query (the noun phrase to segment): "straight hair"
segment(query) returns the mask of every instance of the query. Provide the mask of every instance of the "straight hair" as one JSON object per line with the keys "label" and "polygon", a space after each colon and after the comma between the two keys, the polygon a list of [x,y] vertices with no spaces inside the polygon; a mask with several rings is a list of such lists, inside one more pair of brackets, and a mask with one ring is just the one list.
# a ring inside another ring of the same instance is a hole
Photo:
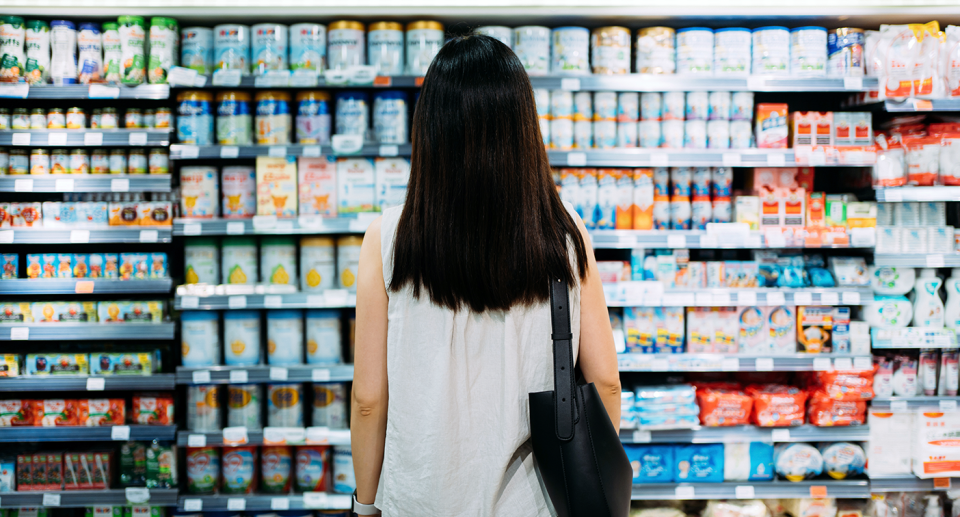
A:
{"label": "straight hair", "polygon": [[[457,311],[465,307],[478,313],[549,301],[549,280],[562,279],[573,285],[586,277],[587,257],[583,236],[561,201],[555,186],[540,130],[531,81],[517,56],[500,41],[480,34],[454,37],[442,47],[427,71],[413,118],[411,171],[407,195],[397,227],[390,291],[396,292],[411,284],[416,299],[424,289],[433,303]],[[570,248],[575,259],[571,265]]]}

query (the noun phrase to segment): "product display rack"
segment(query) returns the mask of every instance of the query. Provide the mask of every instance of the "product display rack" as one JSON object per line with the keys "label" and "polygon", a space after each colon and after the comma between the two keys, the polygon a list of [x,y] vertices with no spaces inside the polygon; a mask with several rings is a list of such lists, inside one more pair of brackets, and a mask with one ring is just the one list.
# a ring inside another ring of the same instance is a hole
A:
{"label": "product display rack", "polygon": [[905,397],[894,396],[896,397],[880,397],[874,398],[871,402],[871,407],[878,409],[889,409],[892,413],[922,410],[935,410],[945,412],[953,412],[958,410],[958,403],[960,403],[960,397],[954,396],[927,396]]}
{"label": "product display rack", "polygon": [[872,368],[872,358],[868,355],[857,356],[826,354],[799,354],[784,356],[753,356],[734,354],[654,354],[620,353],[618,357],[619,371],[624,372],[754,372],[771,371],[784,372],[846,370],[866,370]]}
{"label": "product display rack", "polygon": [[668,430],[621,430],[620,436],[623,443],[628,444],[659,443],[731,443],[764,442],[771,443],[801,442],[866,441],[869,437],[869,426],[819,427],[805,425],[797,427],[765,428],[753,426],[715,427],[700,427],[692,429]]}
{"label": "product display rack", "polygon": [[879,266],[893,266],[923,268],[930,267],[943,268],[941,267],[951,268],[960,267],[960,254],[956,253],[948,254],[874,254],[874,265]]}
{"label": "product display rack", "polygon": [[942,186],[935,186],[933,187],[909,187],[879,188],[875,190],[877,202],[909,202],[932,201],[960,201],[960,187]]}
{"label": "product display rack", "polygon": [[331,494],[319,492],[309,492],[304,494],[288,495],[248,494],[201,496],[184,495],[179,498],[177,505],[178,511],[236,511],[240,509],[247,511],[267,511],[316,509],[343,510],[351,508],[351,495]]}
{"label": "product display rack", "polygon": [[118,375],[100,376],[39,376],[33,377],[23,376],[0,379],[0,392],[52,391],[91,392],[149,390],[172,390],[176,387],[175,374],[153,374],[145,376],[122,376]]}
{"label": "product display rack", "polygon": [[38,193],[75,192],[87,193],[100,192],[169,192],[171,188],[171,175],[123,175],[52,175],[47,177],[39,176],[0,176],[0,192]]}
{"label": "product display rack", "polygon": [[51,228],[41,227],[6,229],[0,230],[0,243],[25,244],[84,244],[129,243],[171,243],[172,231],[167,227],[114,226],[87,229],[77,228]]}
{"label": "product display rack", "polygon": [[943,491],[948,490],[960,483],[960,478],[947,478],[921,479],[911,476],[902,476],[900,477],[872,477],[870,481],[871,491],[877,493],[911,491],[915,492],[920,491]]}
{"label": "product display rack", "polygon": [[339,309],[356,307],[356,295],[347,293],[347,291],[337,289],[318,294],[297,293],[285,294],[246,295],[242,294],[214,296],[177,296],[174,307],[178,310],[215,310],[238,309]]}
{"label": "product display rack", "polygon": [[176,506],[178,490],[174,489],[156,489],[134,488],[132,489],[38,491],[5,492],[0,499],[0,508],[46,507],[77,508],[110,505],[124,506],[133,503],[147,503],[154,506]]}
{"label": "product display rack", "polygon": [[173,236],[258,235],[303,235],[364,233],[372,221],[381,215],[377,213],[370,213],[330,218],[315,216],[304,216],[294,219],[277,219],[267,222],[261,222],[256,219],[192,219],[176,218],[173,223]]}
{"label": "product display rack", "polygon": [[678,289],[668,289],[645,291],[644,282],[622,282],[605,286],[608,307],[659,306],[684,307],[722,307],[739,305],[746,306],[765,305],[769,306],[788,305],[821,305],[826,306],[859,305],[873,301],[873,292],[868,288],[711,288],[694,290]]}
{"label": "product display rack", "polygon": [[[117,426],[83,427],[72,426],[56,427],[0,427],[0,443],[21,442],[57,442],[90,441],[98,442],[111,441],[144,440],[171,440],[175,438],[176,432],[176,426],[121,425]],[[6,502],[6,492],[0,499]]]}
{"label": "product display rack", "polygon": [[250,366],[214,366],[194,368],[181,366],[177,367],[176,376],[176,383],[180,385],[211,384],[232,384],[286,382],[350,382],[353,377],[353,365],[317,365],[297,365],[275,366],[264,365]]}
{"label": "product display rack", "polygon": [[755,482],[691,483],[635,484],[633,488],[633,500],[668,500],[739,499],[761,499],[827,497],[851,499],[863,499],[871,497],[869,482],[865,480],[841,480],[826,479],[822,480],[795,482],[785,481]]}
{"label": "product display rack", "polygon": [[176,325],[172,321],[156,324],[142,324],[124,323],[120,324],[102,323],[46,323],[8,324],[0,325],[0,341],[34,340],[39,341],[82,341],[105,340],[174,340]]}
{"label": "product display rack", "polygon": [[[679,166],[782,167],[806,166],[810,163],[800,163],[793,149],[677,149],[655,148],[614,148],[610,149],[589,149],[565,151],[548,150],[548,155],[551,165],[555,167],[656,167]],[[860,163],[838,164],[820,163],[816,167],[845,166],[867,166],[871,163],[861,162]]]}
{"label": "product display rack", "polygon": [[272,156],[277,157],[292,156],[317,157],[326,154],[334,154],[344,157],[410,156],[411,148],[410,144],[395,145],[365,144],[358,152],[344,153],[336,153],[330,145],[302,145],[298,144],[274,145],[227,146],[213,145],[199,146],[195,145],[173,144],[170,148],[170,159],[184,161],[202,159],[247,159],[259,156]]}
{"label": "product display rack", "polygon": [[[246,441],[241,445],[299,445],[306,444],[329,445],[350,445],[350,433],[349,429],[307,428],[267,428],[261,429],[245,429]],[[231,440],[231,431],[229,427],[226,431],[203,432],[191,431],[178,431],[177,436],[177,445],[182,446],[224,446],[239,445],[236,440]]]}
{"label": "product display rack", "polygon": [[99,147],[104,146],[115,147],[138,146],[165,147],[169,145],[171,134],[169,130],[141,129],[76,129],[48,130],[18,130],[0,131],[0,146],[49,147],[58,147],[62,146],[73,147]]}
{"label": "product display rack", "polygon": [[[840,245],[805,247],[807,246],[787,246],[783,238],[778,243],[769,237],[765,237],[757,230],[734,235],[712,233],[708,230],[590,230],[591,242],[594,249],[634,249],[638,248],[655,249],[680,248],[691,249],[777,249],[802,248],[814,250],[821,249],[857,249],[872,250],[873,246]],[[175,236],[177,231],[175,226]]]}
{"label": "product display rack", "polygon": [[56,294],[90,294],[113,293],[124,294],[147,293],[170,293],[172,286],[172,279],[137,280],[91,279],[13,279],[0,281],[0,294],[7,295],[12,294],[23,295]]}
{"label": "product display rack", "polygon": [[908,98],[906,99],[888,99],[878,104],[886,111],[892,113],[915,112],[955,112],[960,111],[960,100],[956,99],[924,99]]}
{"label": "product display rack", "polygon": [[161,100],[168,99],[170,95],[170,89],[169,85],[147,84],[132,86],[111,84],[97,85],[85,85],[81,84],[60,86],[46,85],[36,86],[24,84],[8,84],[0,85],[0,98],[25,99],[125,99],[148,100]]}
{"label": "product display rack", "polygon": [[742,91],[765,92],[853,92],[875,90],[878,84],[877,79],[872,77],[856,78],[811,78],[780,76],[740,76],[736,77],[685,75],[627,74],[623,75],[552,76],[530,77],[533,88],[558,89],[577,91],[657,92],[682,91]]}

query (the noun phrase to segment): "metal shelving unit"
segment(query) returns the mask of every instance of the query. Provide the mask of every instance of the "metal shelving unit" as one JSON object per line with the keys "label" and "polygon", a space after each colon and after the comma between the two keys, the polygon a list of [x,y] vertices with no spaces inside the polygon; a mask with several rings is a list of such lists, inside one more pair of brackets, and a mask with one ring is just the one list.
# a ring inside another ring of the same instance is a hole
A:
{"label": "metal shelving unit", "polygon": [[[170,148],[170,160],[217,159],[248,159],[260,156],[275,156],[279,157],[290,156],[318,157],[324,154],[336,154],[329,145],[292,145],[261,146],[257,145],[245,146],[221,146],[217,145],[201,146],[178,144],[172,144]],[[342,155],[341,157],[351,157],[410,156],[412,147],[408,144],[398,145],[378,145],[368,144],[356,153]]]}
{"label": "metal shelving unit", "polygon": [[179,511],[228,511],[237,511],[238,507],[246,511],[274,511],[280,509],[296,510],[313,509],[348,510],[351,506],[351,495],[309,492],[304,494],[290,495],[245,494],[231,495],[196,496],[181,496],[177,504]]}
{"label": "metal shelving unit", "polygon": [[814,78],[771,76],[742,76],[738,77],[683,75],[624,74],[626,75],[603,75],[530,77],[533,88],[596,91],[639,92],[694,91],[744,91],[767,92],[853,92],[878,89],[877,77],[853,78]]}
{"label": "metal shelving unit", "polygon": [[869,426],[827,427],[817,427],[810,425],[798,426],[800,427],[766,428],[751,426],[723,427],[700,427],[693,429],[654,431],[640,430],[620,430],[621,441],[625,444],[667,443],[723,443],[772,442],[776,443],[787,442],[852,441],[865,441],[869,439]]}
{"label": "metal shelving unit", "polygon": [[124,294],[147,293],[169,293],[172,287],[172,279],[138,280],[90,279],[21,279],[0,280],[0,294],[16,295],[61,294],[90,294],[113,293]]}
{"label": "metal shelving unit", "polygon": [[[154,439],[167,440],[173,440],[176,436],[176,426],[128,425],[122,426],[81,427],[75,426],[53,427],[0,427],[0,443],[21,442],[62,442],[85,441],[105,441],[150,440]],[[5,503],[7,494],[5,493],[0,499]]]}
{"label": "metal shelving unit", "polygon": [[0,230],[0,243],[15,244],[73,244],[128,243],[171,243],[172,235],[171,227],[167,226],[130,226],[124,227],[116,226],[104,228],[60,228],[28,227],[5,229]]}
{"label": "metal shelving unit", "polygon": [[905,99],[887,99],[882,102],[883,109],[888,112],[915,112],[936,111],[941,112],[948,111],[960,111],[960,99],[922,99],[909,98]]}
{"label": "metal shelving unit", "polygon": [[960,401],[960,397],[956,396],[930,396],[902,397],[897,396],[893,397],[876,397],[870,403],[870,407],[874,409],[885,410],[889,410],[892,412],[902,412],[913,411],[923,409],[928,410],[932,409],[942,411],[956,411]]}
{"label": "metal shelving unit", "polygon": [[[275,445],[279,444],[290,445],[314,444],[319,445],[350,445],[350,429],[344,429],[333,430],[326,428],[266,428],[262,430],[255,430],[247,429],[245,433],[247,437],[246,445]],[[177,431],[177,445],[196,447],[202,442],[206,446],[223,446],[231,440],[225,438],[225,432],[209,432]]]}
{"label": "metal shelving unit", "polygon": [[[238,84],[228,87],[267,89],[300,88],[347,89],[370,88],[378,89],[385,88],[411,88],[420,87],[424,77],[412,76],[377,76],[372,83],[359,84],[328,83],[321,74],[317,79],[317,84],[297,84],[295,80],[289,85],[275,84],[266,79],[260,79],[250,76],[242,76]],[[198,88],[213,89],[221,89],[229,86],[215,86],[211,75],[199,76],[205,78],[204,86]],[[185,88],[197,90],[198,86],[184,86],[178,84],[170,86],[174,89]]]}
{"label": "metal shelving unit", "polygon": [[171,188],[171,175],[50,175],[48,176],[0,176],[0,192],[34,192],[38,193],[77,192],[169,192]]}
{"label": "metal shelving unit", "polygon": [[303,216],[293,219],[265,219],[259,218],[237,219],[190,219],[180,218],[174,219],[173,235],[178,236],[260,235],[308,235],[331,234],[363,234],[371,222],[382,214],[378,212],[331,218],[316,216]]}
{"label": "metal shelving unit", "polygon": [[0,325],[0,341],[34,340],[39,341],[77,341],[100,340],[174,340],[176,323],[171,322],[155,324],[111,323],[50,323],[4,324]]}
{"label": "metal shelving unit", "polygon": [[673,248],[700,249],[779,249],[792,248],[815,249],[873,249],[873,247],[842,245],[809,247],[801,246],[788,246],[783,242],[774,242],[766,238],[759,231],[752,231],[744,235],[712,234],[704,230],[591,230],[590,234],[594,249]]}
{"label": "metal shelving unit", "polygon": [[[14,492],[4,492],[1,499],[0,508],[53,507],[75,508],[108,505],[117,505],[121,506],[130,504],[134,493],[141,494],[148,489],[142,488],[129,489],[42,491]],[[149,489],[149,498],[145,503],[155,506],[177,506],[178,489]],[[128,500],[128,490],[131,496]]]}
{"label": "metal shelving unit", "polygon": [[307,365],[275,366],[262,365],[241,367],[223,366],[213,366],[201,368],[194,368],[178,366],[176,373],[176,384],[181,385],[204,384],[232,384],[282,382],[350,382],[353,378],[353,364],[343,365]]}
{"label": "metal shelving unit", "polygon": [[717,499],[767,499],[790,498],[827,497],[853,499],[864,499],[870,497],[870,486],[867,480],[840,481],[829,479],[797,482],[784,481],[758,482],[689,483],[637,484],[633,486],[632,500],[694,500]]}
{"label": "metal shelving unit", "polygon": [[960,267],[960,254],[953,253],[949,254],[874,254],[874,265],[883,266],[916,267],[918,268],[935,267]]}
{"label": "metal shelving unit", "polygon": [[872,368],[872,357],[868,355],[859,356],[824,354],[798,354],[782,356],[750,356],[734,354],[661,354],[621,353],[618,357],[618,364],[620,372],[744,372],[767,371],[817,371],[861,369],[865,370]]}
{"label": "metal shelving unit", "polygon": [[[555,167],[651,167],[684,166],[773,167],[784,167],[807,166],[814,164],[799,162],[793,149],[672,149],[648,148],[616,148],[612,149],[590,149],[566,151],[548,150],[549,163]],[[818,163],[816,167],[845,166],[869,166],[873,163]]]}
{"label": "metal shelving unit", "polygon": [[37,376],[31,377],[25,376],[0,378],[0,392],[75,391],[89,391],[93,392],[108,391],[163,390],[172,390],[176,388],[175,374],[153,374],[149,375],[68,376]]}
{"label": "metal shelving unit", "polygon": [[646,282],[621,282],[617,284],[608,284],[604,286],[608,307],[659,306],[703,307],[724,306],[739,306],[822,305],[828,306],[849,305],[860,305],[873,301],[872,289],[867,288],[757,288],[753,289],[741,288],[710,288],[694,290],[678,289],[645,290],[645,286],[638,286],[629,284],[646,284]]}
{"label": "metal shelving unit", "polygon": [[119,147],[133,146],[142,147],[164,147],[169,145],[171,132],[167,130],[143,129],[99,129],[65,130],[6,130],[0,131],[0,146],[50,147],[58,147],[62,146],[71,147],[85,146],[98,147],[102,146]]}
{"label": "metal shelving unit", "polygon": [[169,98],[170,89],[169,85],[154,85],[146,84],[135,86],[111,85],[86,85],[82,84],[61,86],[46,85],[38,86],[31,86],[24,83],[0,85],[0,98],[59,99],[112,99],[117,98],[126,99],[161,100]]}
{"label": "metal shelving unit", "polygon": [[877,493],[894,492],[935,491],[944,490],[948,490],[960,484],[960,478],[944,478],[949,482],[945,486],[938,484],[943,482],[944,477],[937,480],[931,479],[920,479],[913,476],[902,476],[900,477],[871,477],[870,482],[871,492]]}
{"label": "metal shelving unit", "polygon": [[175,310],[216,310],[239,309],[333,309],[352,308],[356,307],[356,295],[337,289],[318,294],[297,293],[281,294],[240,294],[207,296],[177,295],[175,305]]}
{"label": "metal shelving unit", "polygon": [[880,188],[875,190],[877,202],[902,202],[925,201],[960,201],[960,187],[956,186],[934,186],[932,187],[904,187]]}

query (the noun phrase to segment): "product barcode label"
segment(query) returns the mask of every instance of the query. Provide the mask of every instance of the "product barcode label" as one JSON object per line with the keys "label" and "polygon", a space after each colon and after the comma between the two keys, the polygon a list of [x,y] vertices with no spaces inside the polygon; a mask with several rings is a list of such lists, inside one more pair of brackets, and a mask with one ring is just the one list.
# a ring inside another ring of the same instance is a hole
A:
{"label": "product barcode label", "polygon": [[839,357],[834,359],[834,369],[844,371],[852,370],[853,368],[852,358]]}
{"label": "product barcode label", "polygon": [[73,192],[75,183],[73,179],[55,179],[55,192]]}
{"label": "product barcode label", "polygon": [[782,167],[786,165],[786,158],[785,154],[781,153],[772,153],[767,155],[767,165],[770,167]]}
{"label": "product barcode label", "polygon": [[289,501],[287,498],[279,497],[271,498],[271,510],[282,510],[284,511],[289,509]]}
{"label": "product barcode label", "polygon": [[774,358],[757,358],[755,361],[755,371],[774,371]]}
{"label": "product barcode label", "polygon": [[768,292],[766,295],[766,299],[767,305],[772,306],[780,306],[785,304],[785,297],[783,293],[779,292]]}
{"label": "product barcode label", "polygon": [[105,387],[105,379],[102,377],[92,377],[87,379],[86,384],[86,391],[104,391]]}
{"label": "product barcode label", "polygon": [[248,382],[248,374],[247,370],[232,370],[229,374],[230,383],[235,384],[240,384]]}
{"label": "product barcode label", "polygon": [[134,132],[130,134],[128,140],[130,146],[143,146],[147,145],[148,134],[144,132]]}
{"label": "product barcode label", "polygon": [[61,495],[59,494],[44,493],[42,499],[42,505],[49,507],[59,507],[61,503]]}
{"label": "product barcode label", "polygon": [[286,157],[287,148],[284,146],[270,146],[268,153],[270,157]]}
{"label": "product barcode label", "polygon": [[211,372],[208,370],[200,370],[192,372],[192,382],[195,384],[203,384],[211,382]]}
{"label": "product barcode label", "polygon": [[586,166],[587,162],[587,157],[586,153],[578,152],[571,152],[567,154],[567,166],[577,167]]}
{"label": "product barcode label", "polygon": [[264,307],[269,308],[278,308],[282,307],[283,301],[282,296],[276,295],[266,295],[263,299],[263,303]]}
{"label": "product barcode label", "polygon": [[812,367],[814,371],[828,371],[832,369],[832,362],[830,358],[814,358],[812,363]]}
{"label": "product barcode label", "polygon": [[848,291],[842,293],[842,301],[844,305],[860,305],[861,301],[860,292],[852,292]]}
{"label": "product barcode label", "polygon": [[128,502],[134,504],[140,504],[147,503],[150,499],[150,492],[148,488],[134,487],[127,487],[125,490],[125,495]]}
{"label": "product barcode label", "polygon": [[48,136],[47,144],[53,146],[63,146],[67,145],[67,133],[50,133]]}
{"label": "product barcode label", "polygon": [[29,340],[29,327],[14,327],[10,329],[10,340]]}
{"label": "product barcode label", "polygon": [[17,146],[29,146],[31,143],[31,133],[14,133],[12,136],[12,145]]}
{"label": "product barcode label", "polygon": [[125,425],[121,426],[113,426],[111,429],[111,440],[115,440],[124,441],[130,439],[130,427]]}
{"label": "product barcode label", "polygon": [[244,511],[246,508],[246,500],[242,498],[227,498],[227,509],[230,511]]}
{"label": "product barcode label", "polygon": [[790,441],[790,429],[773,429],[771,435],[772,441],[777,442],[785,442]]}
{"label": "product barcode label", "polygon": [[228,297],[228,307],[231,309],[243,309],[247,307],[247,300],[246,296],[240,295],[237,295]]}
{"label": "product barcode label", "polygon": [[269,376],[271,380],[282,381],[286,381],[288,378],[288,369],[283,367],[271,367],[269,371]]}
{"label": "product barcode label", "polygon": [[311,376],[313,382],[329,382],[331,379],[331,374],[329,369],[313,369],[312,372],[312,378]]}
{"label": "product barcode label", "polygon": [[158,230],[141,230],[139,236],[140,242],[145,243],[155,243],[159,241],[159,234]]}

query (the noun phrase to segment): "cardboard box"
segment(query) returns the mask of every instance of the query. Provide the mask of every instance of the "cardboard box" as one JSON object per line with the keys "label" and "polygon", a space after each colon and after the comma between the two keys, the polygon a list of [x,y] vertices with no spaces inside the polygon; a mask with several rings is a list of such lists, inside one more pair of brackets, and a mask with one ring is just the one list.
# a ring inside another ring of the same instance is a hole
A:
{"label": "cardboard box", "polygon": [[734,215],[734,221],[737,223],[744,223],[749,225],[750,230],[758,230],[760,225],[760,198],[755,196],[739,196],[735,198]]}
{"label": "cardboard box", "polygon": [[78,411],[78,425],[82,426],[91,427],[121,425],[125,423],[125,399],[82,399],[77,401]]}
{"label": "cardboard box", "polygon": [[375,202],[376,211],[383,211],[394,206],[401,206],[405,203],[410,171],[410,164],[406,158],[385,158],[381,157],[375,159]]}
{"label": "cardboard box", "polygon": [[15,253],[9,254],[3,253],[5,254],[0,254],[0,279],[14,279],[18,277],[19,265],[19,255]]}
{"label": "cardboard box", "polygon": [[102,302],[97,302],[97,314],[101,323],[161,323],[163,319],[164,301],[104,301]]}
{"label": "cardboard box", "polygon": [[846,210],[846,203],[842,196],[838,195],[827,195],[825,201],[825,222],[828,227],[846,227],[847,223]]}
{"label": "cardboard box", "polygon": [[777,190],[777,195],[781,200],[780,206],[781,210],[781,220],[783,226],[796,228],[805,226],[805,215],[806,193],[804,189],[800,188],[792,189],[782,188]]}
{"label": "cardboard box", "polygon": [[797,339],[801,347],[801,352],[812,353],[830,353],[832,349],[832,340],[834,311],[832,307],[807,306],[797,308]]}
{"label": "cardboard box", "polygon": [[373,160],[368,158],[340,158],[337,163],[337,174],[338,190],[337,194],[338,208],[338,213],[343,214],[365,212],[375,212],[375,202],[376,198],[375,187],[375,166]]}
{"label": "cardboard box", "polygon": [[806,205],[806,227],[823,227],[827,225],[826,220],[826,195],[822,192],[811,192],[807,194]]}
{"label": "cardboard box", "polygon": [[756,106],[756,129],[755,136],[758,148],[787,148],[788,138],[788,127],[787,120],[788,104],[761,103]]}
{"label": "cardboard box", "polygon": [[273,215],[283,218],[297,217],[298,196],[296,156],[276,157],[258,156],[256,162],[257,194],[257,215]]}
{"label": "cardboard box", "polygon": [[326,217],[334,217],[338,216],[337,207],[337,164],[334,157],[323,157],[311,158],[303,157],[298,160],[299,192],[299,215],[318,215]]}
{"label": "cardboard box", "polygon": [[872,130],[872,114],[869,112],[847,112],[849,119],[852,132],[853,133],[851,145],[858,146],[868,146],[874,144],[874,138]]}
{"label": "cardboard box", "polygon": [[79,414],[76,400],[62,399],[47,399],[38,402],[35,407],[36,418],[40,426],[44,427],[67,426],[77,426]]}
{"label": "cardboard box", "polygon": [[[918,412],[914,414],[915,429],[912,466],[914,475],[922,479],[937,478],[947,478],[960,476],[960,449],[954,445],[957,437],[960,433],[960,412],[931,412]],[[899,443],[904,446],[902,438]]]}
{"label": "cardboard box", "polygon": [[876,226],[877,212],[877,204],[874,202],[852,202],[846,204],[846,210],[847,226],[850,228],[868,228]]}
{"label": "cardboard box", "polygon": [[31,323],[35,321],[32,314],[32,304],[28,302],[0,302],[0,323]]}
{"label": "cardboard box", "polygon": [[789,116],[790,123],[789,128],[791,147],[806,146],[826,146],[833,145],[833,112],[791,112]]}
{"label": "cardboard box", "polygon": [[783,199],[778,193],[779,188],[773,189],[765,189],[759,194],[760,206],[760,215],[759,224],[761,228],[770,226],[777,227],[783,226],[783,215],[784,211],[782,207]]}
{"label": "cardboard box", "polygon": [[24,365],[27,376],[47,376],[70,375],[89,375],[88,354],[71,354],[41,353],[39,354],[27,354],[25,358]]}

